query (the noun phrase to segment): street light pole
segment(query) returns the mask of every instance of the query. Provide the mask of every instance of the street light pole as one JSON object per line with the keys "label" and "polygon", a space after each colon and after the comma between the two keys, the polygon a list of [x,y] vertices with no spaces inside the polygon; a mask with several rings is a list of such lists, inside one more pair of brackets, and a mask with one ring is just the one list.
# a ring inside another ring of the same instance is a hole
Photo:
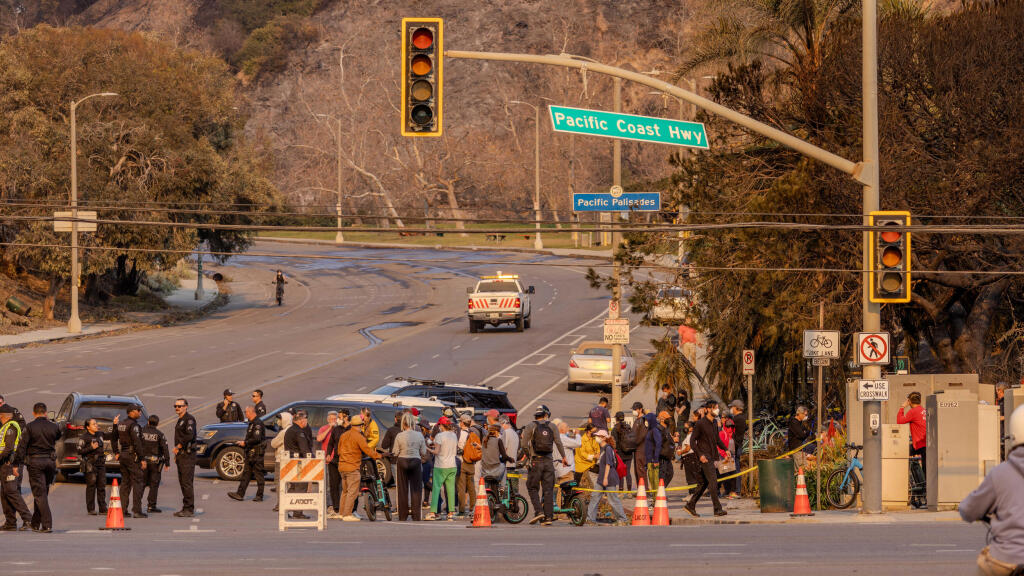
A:
{"label": "street light pole", "polygon": [[341,244],[345,241],[341,230],[342,226],[342,187],[343,169],[342,146],[342,135],[340,119],[336,119],[337,130],[336,139],[337,183],[337,201],[336,205],[337,223],[337,229],[335,240],[335,244]]}
{"label": "street light pole", "polygon": [[[879,161],[877,63],[877,0],[864,0],[862,19],[863,65],[862,72],[863,109],[863,155],[861,180],[863,184],[863,223],[867,226],[870,222],[869,213],[879,210]],[[881,435],[879,428],[871,428],[871,421],[881,422],[881,401],[868,401],[864,403],[863,418],[865,467],[864,471],[863,512],[870,514],[883,514],[881,489],[882,479]],[[880,330],[880,305],[869,301],[871,274],[865,271],[862,283],[862,328],[866,333]],[[862,235],[863,245],[863,270],[870,270],[869,234],[866,230]],[[863,366],[863,379],[876,380],[881,378],[881,367],[876,365]]]}
{"label": "street light pole", "polygon": [[540,136],[539,107],[523,101],[514,100],[509,103],[527,105],[534,109],[535,113],[535,189],[533,206],[535,219],[535,233],[534,248],[538,250],[543,249],[543,243],[541,237],[541,231],[540,192],[541,188],[540,165]]}
{"label": "street light pole", "polygon": [[71,308],[71,313],[68,323],[68,333],[81,333],[82,325],[79,315],[78,288],[80,284],[80,276],[78,250],[78,228],[77,171],[76,112],[77,105],[91,98],[100,96],[105,97],[119,95],[111,92],[91,94],[77,101],[72,101],[70,105],[70,139],[71,167],[71,189],[70,204],[72,221],[71,242],[71,284],[70,288]]}

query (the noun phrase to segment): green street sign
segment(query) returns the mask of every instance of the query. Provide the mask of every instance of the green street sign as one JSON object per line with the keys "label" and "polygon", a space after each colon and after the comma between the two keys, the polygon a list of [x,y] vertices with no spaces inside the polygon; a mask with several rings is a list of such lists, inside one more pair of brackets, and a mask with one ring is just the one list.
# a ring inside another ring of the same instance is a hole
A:
{"label": "green street sign", "polygon": [[557,106],[549,106],[554,131],[675,145],[703,149],[709,148],[704,124],[698,123],[594,110]]}

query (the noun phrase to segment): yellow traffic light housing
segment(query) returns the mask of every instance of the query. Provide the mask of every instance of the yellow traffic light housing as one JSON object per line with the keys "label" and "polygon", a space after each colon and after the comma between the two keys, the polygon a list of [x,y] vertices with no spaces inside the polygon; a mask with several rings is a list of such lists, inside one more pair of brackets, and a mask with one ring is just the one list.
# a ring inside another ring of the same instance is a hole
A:
{"label": "yellow traffic light housing", "polygon": [[911,232],[899,229],[911,225],[911,216],[909,212],[901,211],[876,211],[869,214],[869,224],[872,228],[869,232],[869,252],[871,267],[869,300],[875,303],[908,303],[911,299]]}
{"label": "yellow traffic light housing", "polygon": [[443,18],[402,18],[402,58],[401,131],[403,136],[422,137],[436,137],[442,134]]}

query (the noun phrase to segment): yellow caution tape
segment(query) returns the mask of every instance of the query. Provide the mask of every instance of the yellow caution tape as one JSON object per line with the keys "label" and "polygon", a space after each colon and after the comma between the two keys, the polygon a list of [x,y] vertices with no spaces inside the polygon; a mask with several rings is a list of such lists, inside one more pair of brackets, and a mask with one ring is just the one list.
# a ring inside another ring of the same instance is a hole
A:
{"label": "yellow caution tape", "polygon": [[[802,445],[773,459],[776,460],[786,458],[792,455],[817,441],[815,437]],[[633,494],[633,491],[608,490],[597,490],[577,487],[577,489],[584,492],[599,493],[629,494]],[[737,472],[730,475],[718,478],[719,481],[727,480],[743,476],[753,472],[757,467],[752,467],[741,472]],[[688,490],[697,487],[697,483],[685,486],[666,488],[666,492],[671,491],[675,491]]]}

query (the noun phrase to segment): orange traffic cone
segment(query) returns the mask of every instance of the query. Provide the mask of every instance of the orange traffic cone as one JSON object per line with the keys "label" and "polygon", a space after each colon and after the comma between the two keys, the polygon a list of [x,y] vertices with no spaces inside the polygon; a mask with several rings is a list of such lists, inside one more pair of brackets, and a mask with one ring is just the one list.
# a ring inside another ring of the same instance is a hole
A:
{"label": "orange traffic cone", "polygon": [[632,526],[649,526],[651,522],[648,506],[644,481],[641,477],[638,482],[638,488],[633,515]]}
{"label": "orange traffic cone", "polygon": [[114,479],[107,513],[106,525],[99,530],[106,530],[121,531],[130,530],[130,528],[125,527],[117,479]]}
{"label": "orange traffic cone", "polygon": [[815,516],[810,507],[809,498],[807,490],[806,483],[802,467],[798,471],[796,493],[796,498],[794,506],[794,510],[791,516],[797,517]]}
{"label": "orange traffic cone", "polygon": [[651,521],[651,525],[656,526],[669,526],[670,524],[666,493],[663,479],[660,479],[654,508],[653,517]]}
{"label": "orange traffic cone", "polygon": [[488,503],[484,481],[481,476],[479,483],[478,492],[474,512],[474,519],[472,525],[474,527],[491,527],[491,522],[490,509]]}

